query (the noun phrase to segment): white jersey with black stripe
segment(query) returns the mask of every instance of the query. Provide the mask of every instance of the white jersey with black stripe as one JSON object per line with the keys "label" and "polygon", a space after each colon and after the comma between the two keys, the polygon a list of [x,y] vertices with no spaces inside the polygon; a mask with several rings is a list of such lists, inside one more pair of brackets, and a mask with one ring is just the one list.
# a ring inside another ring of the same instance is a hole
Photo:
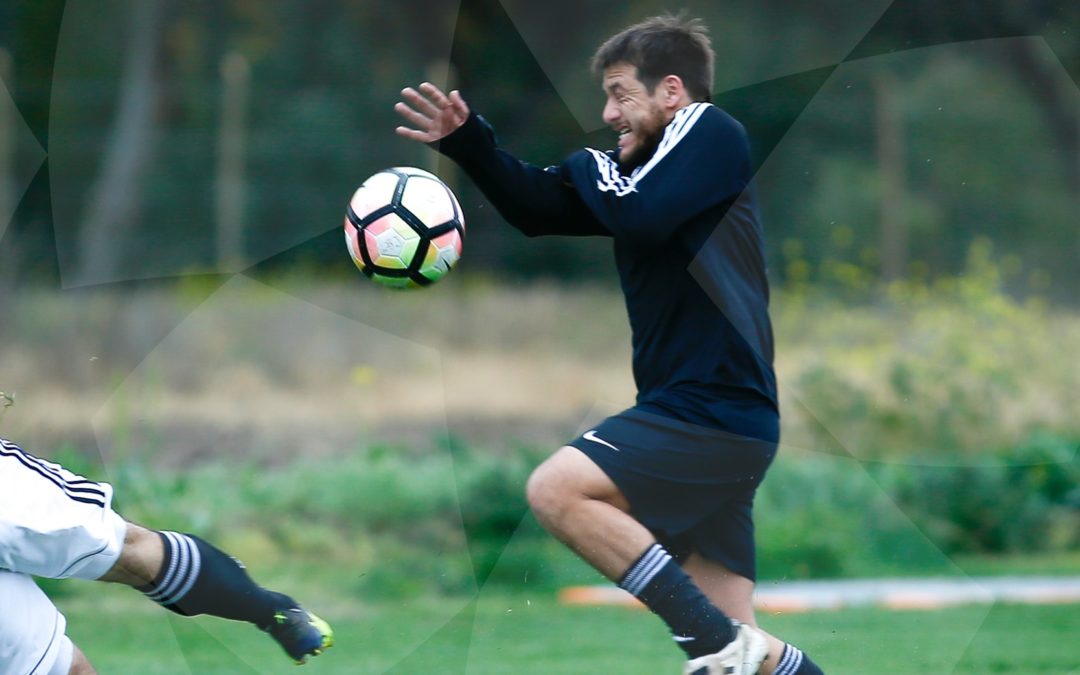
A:
{"label": "white jersey with black stripe", "polygon": [[44,577],[97,579],[110,569],[119,557],[126,531],[126,522],[112,510],[112,486],[90,480],[24,451],[11,441],[0,438],[0,569]]}

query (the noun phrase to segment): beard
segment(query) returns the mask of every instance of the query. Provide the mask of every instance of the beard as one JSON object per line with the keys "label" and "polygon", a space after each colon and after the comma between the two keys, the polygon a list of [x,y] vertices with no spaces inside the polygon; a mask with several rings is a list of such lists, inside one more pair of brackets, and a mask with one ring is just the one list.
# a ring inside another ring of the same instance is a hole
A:
{"label": "beard", "polygon": [[633,147],[619,151],[618,163],[622,173],[628,173],[647,162],[653,155],[663,137],[666,124],[663,120],[662,112],[658,106],[653,108],[648,118],[643,120],[634,130],[635,135],[638,136],[639,142]]}

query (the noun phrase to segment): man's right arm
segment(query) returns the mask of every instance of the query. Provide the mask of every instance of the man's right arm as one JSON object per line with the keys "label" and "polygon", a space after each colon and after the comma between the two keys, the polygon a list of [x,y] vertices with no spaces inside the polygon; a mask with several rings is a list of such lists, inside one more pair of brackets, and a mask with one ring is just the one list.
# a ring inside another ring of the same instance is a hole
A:
{"label": "man's right arm", "polygon": [[611,235],[591,213],[574,188],[566,184],[557,170],[546,170],[521,161],[499,148],[492,127],[480,116],[470,112],[468,119],[450,134],[431,145],[443,154],[452,159],[465,171],[507,222],[528,236],[551,235]]}
{"label": "man's right arm", "polygon": [[454,160],[461,166],[509,223],[529,236],[548,234],[579,235],[605,235],[609,232],[595,218],[572,186],[565,183],[559,172],[550,172],[522,162],[498,148],[493,130],[483,119],[472,113],[459,92],[455,90],[446,95],[432,83],[424,82],[415,89],[407,86],[401,93],[404,100],[397,103],[394,108],[406,123],[394,130],[400,136],[428,144]]}

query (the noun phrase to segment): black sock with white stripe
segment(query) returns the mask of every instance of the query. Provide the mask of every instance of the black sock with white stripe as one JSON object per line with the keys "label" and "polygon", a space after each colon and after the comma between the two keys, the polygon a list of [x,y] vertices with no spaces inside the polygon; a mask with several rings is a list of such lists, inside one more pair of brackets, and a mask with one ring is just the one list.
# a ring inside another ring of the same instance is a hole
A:
{"label": "black sock with white stripe", "polygon": [[773,675],[824,675],[823,671],[800,650],[790,644],[785,644],[783,653]]}
{"label": "black sock with white stripe", "polygon": [[169,532],[159,532],[166,551],[161,571],[150,585],[137,588],[151,599],[168,609],[184,616],[207,614],[233,620],[247,621],[264,630],[272,624],[275,612],[298,606],[290,597],[262,588],[249,577],[241,563],[224,552],[196,536]]}
{"label": "black sock with white stripe", "polygon": [[718,652],[735,638],[735,629],[730,619],[714,606],[665,549],[659,544],[653,544],[629,569],[619,583],[620,587],[634,595],[667,624],[677,643],[691,659]]}

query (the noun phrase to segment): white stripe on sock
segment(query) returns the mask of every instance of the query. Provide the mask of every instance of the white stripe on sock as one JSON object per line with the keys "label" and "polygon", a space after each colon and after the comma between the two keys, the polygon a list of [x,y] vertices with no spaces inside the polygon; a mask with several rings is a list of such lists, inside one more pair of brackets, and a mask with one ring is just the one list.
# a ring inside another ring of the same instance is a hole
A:
{"label": "white stripe on sock", "polygon": [[636,597],[640,595],[653,579],[671,559],[670,555],[660,544],[654,544],[638,562],[622,582],[620,586]]}
{"label": "white stripe on sock", "polygon": [[187,538],[172,532],[163,532],[172,544],[172,555],[176,565],[175,573],[168,579],[167,583],[163,583],[155,595],[154,599],[161,604],[171,604],[170,599],[179,587],[186,583],[190,567],[190,551]]}
{"label": "white stripe on sock", "polygon": [[664,551],[662,556],[656,561],[650,569],[646,570],[642,578],[640,579],[634,592],[635,595],[640,595],[650,583],[653,579],[672,559],[668,552]]}
{"label": "white stripe on sock", "polygon": [[638,561],[623,580],[622,587],[635,595],[639,594],[634,590],[638,588],[640,579],[646,572],[664,553],[663,548],[658,544],[654,544],[650,548]]}
{"label": "white stripe on sock", "polygon": [[801,666],[803,658],[803,653],[792,645],[786,644],[780,661],[773,675],[794,675]]}
{"label": "white stripe on sock", "polygon": [[152,600],[158,601],[162,594],[164,589],[172,585],[179,566],[179,557],[173,535],[169,532],[161,532],[162,536],[166,539],[169,555],[169,563],[164,575],[154,589],[145,594]]}
{"label": "white stripe on sock", "polygon": [[201,568],[201,555],[194,541],[187,537],[184,538],[190,548],[191,563],[189,572],[185,583],[172,597],[167,604],[175,604],[182,600],[188,593],[198,578]]}

